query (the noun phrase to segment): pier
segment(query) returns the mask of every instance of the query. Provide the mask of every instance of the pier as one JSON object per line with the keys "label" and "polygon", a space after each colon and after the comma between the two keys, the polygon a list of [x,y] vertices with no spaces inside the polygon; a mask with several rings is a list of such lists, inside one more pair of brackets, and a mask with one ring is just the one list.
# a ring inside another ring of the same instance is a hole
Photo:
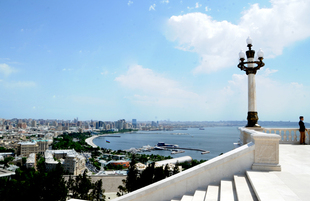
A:
{"label": "pier", "polygon": [[164,148],[169,149],[176,149],[187,150],[196,151],[200,151],[202,155],[203,154],[210,153],[210,151],[202,150],[203,149],[189,148],[175,147],[173,147],[173,148],[165,146],[161,146]]}

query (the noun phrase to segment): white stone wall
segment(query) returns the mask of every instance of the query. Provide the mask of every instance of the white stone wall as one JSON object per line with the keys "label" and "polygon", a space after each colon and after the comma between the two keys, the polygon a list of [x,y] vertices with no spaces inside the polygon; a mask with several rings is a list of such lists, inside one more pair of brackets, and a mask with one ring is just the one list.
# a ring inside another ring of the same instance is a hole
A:
{"label": "white stone wall", "polygon": [[173,199],[180,199],[179,195],[180,196],[187,194],[194,194],[194,191],[198,189],[206,189],[209,184],[219,185],[221,179],[232,179],[234,174],[243,173],[247,170],[250,170],[254,161],[254,151],[255,147],[254,143],[249,143],[215,158],[182,172],[150,185],[118,198],[117,198],[112,201],[156,201],[160,200],[163,201],[167,201]]}

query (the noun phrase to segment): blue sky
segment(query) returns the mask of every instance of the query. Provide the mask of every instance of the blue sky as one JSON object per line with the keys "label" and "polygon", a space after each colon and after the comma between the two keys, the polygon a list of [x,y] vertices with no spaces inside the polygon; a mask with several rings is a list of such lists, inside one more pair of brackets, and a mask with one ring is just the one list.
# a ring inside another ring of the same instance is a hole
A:
{"label": "blue sky", "polygon": [[257,52],[261,47],[265,54],[265,66],[256,74],[257,94],[257,107],[260,121],[298,121],[299,115],[310,116],[310,79],[309,56],[310,34],[310,2],[302,0],[245,1],[211,0],[205,1],[167,0],[161,1],[129,0],[72,1],[12,1],[0,1],[0,118],[15,118],[73,119],[77,117],[82,120],[94,119],[107,121],[121,119],[190,121],[245,120],[247,115],[247,76],[237,68],[239,50],[246,50],[246,40],[249,35],[253,40],[253,49]]}

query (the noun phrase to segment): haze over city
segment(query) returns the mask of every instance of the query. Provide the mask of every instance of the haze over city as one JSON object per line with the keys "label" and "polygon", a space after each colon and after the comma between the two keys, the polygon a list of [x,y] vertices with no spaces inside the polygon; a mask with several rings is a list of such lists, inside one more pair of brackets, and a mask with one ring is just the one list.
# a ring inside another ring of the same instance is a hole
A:
{"label": "haze over city", "polygon": [[176,121],[196,121],[245,120],[247,116],[247,75],[237,67],[239,50],[247,50],[246,38],[250,35],[253,41],[253,49],[257,52],[261,47],[265,54],[264,58],[265,66],[256,73],[257,101],[257,109],[260,121],[298,121],[299,115],[304,115],[306,123],[310,118],[309,89],[310,85],[308,56],[310,41],[310,2],[302,0],[242,1],[189,1],[185,0],[179,1],[166,0],[160,1],[57,1],[12,1],[0,1],[0,118],[67,119],[73,119],[77,117],[81,120],[97,119],[105,121],[123,119],[129,120],[134,119],[149,121],[167,120]]}

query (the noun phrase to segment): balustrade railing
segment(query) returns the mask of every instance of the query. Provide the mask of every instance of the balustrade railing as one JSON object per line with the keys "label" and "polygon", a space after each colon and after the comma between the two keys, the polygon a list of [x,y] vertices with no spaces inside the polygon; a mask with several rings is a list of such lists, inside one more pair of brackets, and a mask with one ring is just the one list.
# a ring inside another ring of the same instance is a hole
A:
{"label": "balustrade railing", "polygon": [[[281,136],[280,143],[283,144],[298,144],[300,140],[300,133],[298,128],[262,128],[264,133],[270,133],[277,134]],[[305,142],[309,144],[310,130],[309,130],[304,134],[306,134],[305,137],[306,137]]]}

